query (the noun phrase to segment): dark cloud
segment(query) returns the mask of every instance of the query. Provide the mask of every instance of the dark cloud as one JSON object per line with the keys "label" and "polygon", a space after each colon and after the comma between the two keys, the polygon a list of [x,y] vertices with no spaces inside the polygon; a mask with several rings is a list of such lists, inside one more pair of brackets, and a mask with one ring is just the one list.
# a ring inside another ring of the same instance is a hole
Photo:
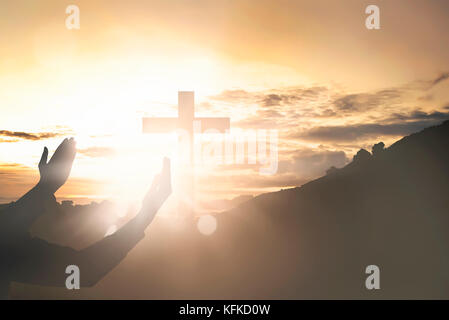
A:
{"label": "dark cloud", "polygon": [[349,94],[338,98],[332,103],[337,111],[348,112],[361,112],[369,110],[388,104],[398,102],[401,97],[403,93],[401,89],[397,88],[391,88],[389,89],[381,90],[376,92],[370,93]]}
{"label": "dark cloud", "polygon": [[282,102],[285,97],[275,94],[269,94],[265,96],[262,102],[263,105],[268,107],[269,106],[278,106]]}
{"label": "dark cloud", "polygon": [[445,112],[435,111],[427,113],[420,110],[415,110],[408,114],[402,114],[398,113],[394,114],[389,118],[386,120],[444,120],[449,119],[449,112]]}
{"label": "dark cloud", "polygon": [[403,85],[370,92],[351,93],[347,94],[333,88],[324,86],[275,88],[264,91],[250,92],[243,90],[227,90],[218,95],[210,98],[233,104],[238,103],[256,105],[260,105],[260,111],[255,115],[242,120],[235,125],[245,127],[266,127],[270,122],[278,128],[293,125],[298,119],[325,118],[341,118],[352,114],[365,113],[369,111],[384,111],[402,108],[409,99],[417,99],[414,101],[428,102],[435,98],[433,93],[427,93],[432,87],[448,79],[449,73],[445,72],[432,79],[413,81]]}
{"label": "dark cloud", "polygon": [[88,147],[90,148],[82,149],[78,149],[77,152],[84,155],[88,157],[109,157],[115,155],[116,153],[115,149],[107,147]]}
{"label": "dark cloud", "polygon": [[223,91],[221,94],[208,98],[231,104],[238,103],[242,105],[253,105],[260,106],[254,114],[249,115],[245,118],[231,123],[235,127],[250,129],[282,129],[297,125],[299,119],[303,120],[307,118],[322,117],[331,117],[336,114],[328,105],[331,96],[335,95],[327,87],[321,86],[316,86],[312,87],[294,87],[274,89],[265,91],[249,92],[242,90],[233,90]]}
{"label": "dark cloud", "polygon": [[301,150],[297,150],[293,153],[293,157],[289,160],[280,161],[279,166],[279,172],[282,173],[288,172],[296,175],[297,176],[315,178],[324,174],[326,170],[332,166],[338,167],[342,167],[347,164],[349,161],[344,151],[318,150],[305,149]]}
{"label": "dark cloud", "polygon": [[316,86],[314,87],[297,87],[273,89],[264,91],[250,92],[243,90],[227,90],[217,95],[209,97],[209,99],[214,100],[231,103],[240,103],[257,104],[263,107],[284,106],[294,105],[301,102],[313,101],[319,99],[324,95],[327,97],[330,93],[328,88],[323,86]]}
{"label": "dark cloud", "polygon": [[417,99],[418,101],[429,102],[433,100],[434,99],[434,95],[432,94],[426,94],[428,95],[424,95],[420,97]]}
{"label": "dark cloud", "polygon": [[39,140],[52,138],[61,136],[64,134],[60,133],[54,133],[48,132],[38,133],[34,133],[20,132],[4,130],[0,130],[0,136],[4,136],[9,137],[22,139],[27,140]]}
{"label": "dark cloud", "polygon": [[329,94],[328,88],[321,86],[316,87],[292,88],[287,89],[271,90],[278,92],[274,93],[265,94],[262,99],[260,103],[261,106],[266,107],[279,106],[296,105],[299,103],[316,100],[320,98],[324,95],[328,96]]}
{"label": "dark cloud", "polygon": [[383,124],[373,123],[342,126],[335,126],[315,127],[306,131],[300,132],[292,135],[291,137],[305,140],[316,141],[338,142],[347,141],[355,141],[370,138],[375,138],[383,136],[404,136],[421,130],[427,127],[440,123],[442,121],[428,120],[422,120],[424,121],[403,122],[399,123]]}
{"label": "dark cloud", "polygon": [[[423,80],[419,80],[412,82],[405,86],[405,88],[408,88],[414,90],[419,90],[424,92],[432,89],[439,84],[449,79],[449,72],[444,72],[432,79]],[[425,96],[424,99],[429,98],[433,98],[431,94]]]}
{"label": "dark cloud", "polygon": [[434,86],[448,79],[449,79],[449,72],[444,72],[446,73],[443,73],[437,77],[437,78],[433,80],[432,85]]}

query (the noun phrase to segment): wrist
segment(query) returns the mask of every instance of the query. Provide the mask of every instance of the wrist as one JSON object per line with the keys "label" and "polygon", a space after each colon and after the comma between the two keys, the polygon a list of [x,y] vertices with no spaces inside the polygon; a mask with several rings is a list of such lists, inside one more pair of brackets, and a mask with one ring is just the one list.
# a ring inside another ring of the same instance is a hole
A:
{"label": "wrist", "polygon": [[37,191],[46,195],[53,195],[54,193],[48,185],[39,181],[37,185],[36,185],[34,189]]}

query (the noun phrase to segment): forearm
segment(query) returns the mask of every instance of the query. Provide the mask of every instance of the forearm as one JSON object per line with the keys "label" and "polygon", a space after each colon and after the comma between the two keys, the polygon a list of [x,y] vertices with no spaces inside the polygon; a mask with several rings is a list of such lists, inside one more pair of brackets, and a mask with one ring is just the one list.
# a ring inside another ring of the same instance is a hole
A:
{"label": "forearm", "polygon": [[84,265],[84,280],[82,280],[82,285],[87,286],[93,286],[122,261],[126,256],[145,236],[145,230],[152,221],[158,209],[156,206],[145,206],[137,215],[113,234],[103,239],[89,247],[79,252],[80,265]]}
{"label": "forearm", "polygon": [[157,206],[149,206],[147,205],[132,219],[112,235],[108,236],[88,247],[82,250],[75,250],[71,248],[58,246],[37,238],[31,239],[17,250],[24,253],[16,263],[14,278],[15,281],[51,286],[64,286],[66,277],[65,268],[69,265],[75,265],[79,267],[81,276],[80,278],[82,287],[89,287],[94,285],[113,269],[125,258],[127,254],[145,235],[144,231],[153,219],[157,211]]}
{"label": "forearm", "polygon": [[152,203],[153,204],[148,204],[144,205],[137,215],[126,224],[123,228],[127,228],[135,230],[137,232],[144,232],[146,228],[150,225],[158,211],[160,206],[156,204]]}
{"label": "forearm", "polygon": [[146,210],[142,209],[137,215],[113,234],[74,254],[72,259],[66,259],[79,266],[81,273],[81,286],[88,287],[93,286],[119,264],[127,255],[145,236],[145,229],[151,222],[157,210],[156,208],[151,209],[145,208]]}
{"label": "forearm", "polygon": [[92,287],[120,263],[131,249],[144,237],[143,231],[137,234],[133,224],[128,224],[112,235],[108,236],[86,248],[81,250],[75,250],[68,247],[64,247],[49,243],[41,239],[35,238],[31,239],[15,250],[24,254],[19,255],[20,259],[16,260],[13,277],[13,281],[49,286],[64,286],[67,275],[65,271],[68,265],[76,265],[80,270],[80,279],[82,287]]}
{"label": "forearm", "polygon": [[7,211],[13,211],[8,217],[14,220],[11,221],[17,221],[18,224],[15,226],[23,230],[28,230],[37,217],[43,214],[46,210],[50,208],[56,204],[56,200],[53,194],[49,191],[43,186],[38,184],[34,187],[18,200],[9,207]]}

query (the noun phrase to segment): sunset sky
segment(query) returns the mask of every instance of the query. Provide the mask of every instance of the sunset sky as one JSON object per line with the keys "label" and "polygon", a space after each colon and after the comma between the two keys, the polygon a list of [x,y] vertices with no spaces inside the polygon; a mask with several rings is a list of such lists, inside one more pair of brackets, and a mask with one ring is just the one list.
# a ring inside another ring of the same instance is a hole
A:
{"label": "sunset sky", "polygon": [[[449,118],[449,39],[447,35],[449,2],[445,0],[345,1],[301,0],[249,0],[104,1],[18,0],[0,2],[0,203],[15,200],[38,180],[37,164],[45,145],[53,152],[65,136],[76,137],[78,152],[70,180],[57,194],[58,199],[72,199],[78,202],[110,198],[131,201],[140,198],[161,166],[163,156],[171,156],[176,167],[177,139],[175,134],[143,135],[141,126],[142,116],[177,117],[177,90],[195,90],[196,116],[231,117],[231,131],[255,129],[279,130],[279,161],[277,175],[261,176],[257,165],[199,166],[197,188],[200,199],[228,199],[241,195],[256,194],[300,185],[323,174],[330,166],[343,167],[361,147],[370,150],[374,143],[381,141],[388,145],[406,135]],[[78,31],[65,28],[66,7],[71,4],[79,5],[82,26]],[[370,3],[380,6],[381,30],[367,30],[365,9]]]}

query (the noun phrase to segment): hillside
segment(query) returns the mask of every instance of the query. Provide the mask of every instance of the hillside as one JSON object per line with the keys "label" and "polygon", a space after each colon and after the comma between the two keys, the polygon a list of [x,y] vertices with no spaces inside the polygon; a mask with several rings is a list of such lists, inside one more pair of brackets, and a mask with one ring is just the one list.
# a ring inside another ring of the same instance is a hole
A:
{"label": "hillside", "polygon": [[[266,230],[272,241],[279,244],[273,251],[272,260],[276,260],[276,254],[285,253],[278,258],[295,265],[298,269],[286,275],[285,292],[278,297],[402,297],[448,297],[449,261],[449,121],[404,138],[376,156],[353,162],[334,173],[306,184],[301,187],[260,196],[236,210],[231,215],[245,215],[245,220],[250,220]],[[370,264],[377,264],[381,270],[381,290],[377,292],[367,292],[364,287],[365,267]],[[263,226],[257,221],[256,216],[264,216],[266,221]],[[222,216],[230,229],[233,223],[229,217]],[[290,278],[296,285],[288,284]]]}

